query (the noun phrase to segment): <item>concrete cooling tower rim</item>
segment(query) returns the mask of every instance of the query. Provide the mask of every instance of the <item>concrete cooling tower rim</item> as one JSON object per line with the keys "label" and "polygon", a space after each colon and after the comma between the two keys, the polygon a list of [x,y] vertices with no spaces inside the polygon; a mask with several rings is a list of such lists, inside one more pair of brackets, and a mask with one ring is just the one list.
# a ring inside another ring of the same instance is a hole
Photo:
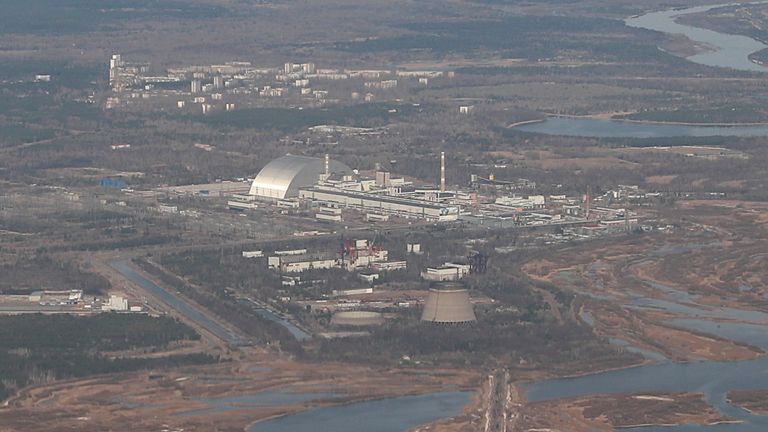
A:
{"label": "concrete cooling tower rim", "polygon": [[424,307],[421,319],[423,321],[438,323],[467,323],[476,321],[476,317],[469,299],[469,291],[465,289],[437,289],[431,288]]}
{"label": "concrete cooling tower rim", "polygon": [[378,312],[360,311],[342,311],[334,314],[331,319],[331,324],[337,325],[360,326],[379,325],[383,323],[384,319],[382,314]]}

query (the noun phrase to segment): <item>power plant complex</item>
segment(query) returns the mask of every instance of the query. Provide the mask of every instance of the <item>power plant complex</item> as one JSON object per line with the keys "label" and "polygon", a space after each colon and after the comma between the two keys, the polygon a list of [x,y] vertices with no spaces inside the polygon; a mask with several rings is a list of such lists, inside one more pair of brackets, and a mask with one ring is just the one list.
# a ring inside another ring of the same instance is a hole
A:
{"label": "power plant complex", "polygon": [[[297,207],[299,201],[311,203],[315,207],[329,209],[355,209],[367,214],[370,219],[379,220],[394,216],[435,221],[449,221],[458,219],[460,207],[455,199],[458,194],[445,192],[445,155],[441,154],[441,184],[439,189],[419,188],[403,178],[394,178],[388,171],[377,171],[374,176],[366,177],[342,163],[331,159],[327,154],[325,159],[304,156],[286,155],[268,163],[253,180],[249,193],[254,199],[270,201],[286,207]],[[317,217],[321,219],[341,221],[341,216],[332,210],[324,210],[325,217]]]}

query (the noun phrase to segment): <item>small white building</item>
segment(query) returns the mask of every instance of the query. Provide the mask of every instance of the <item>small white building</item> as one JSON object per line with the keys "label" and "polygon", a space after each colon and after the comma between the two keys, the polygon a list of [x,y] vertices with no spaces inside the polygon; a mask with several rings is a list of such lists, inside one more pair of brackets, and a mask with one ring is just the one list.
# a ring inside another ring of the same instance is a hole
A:
{"label": "small white building", "polygon": [[470,273],[470,266],[467,264],[460,264],[447,262],[443,265],[438,267],[428,267],[421,275],[423,279],[434,281],[457,281]]}
{"label": "small white building", "polygon": [[380,278],[380,275],[377,273],[360,273],[358,276],[360,279],[370,284],[374,283],[374,282]]}
{"label": "small white building", "polygon": [[407,253],[420,254],[422,253],[420,243],[408,243],[407,246]]}
{"label": "small white building", "polygon": [[129,310],[128,303],[127,299],[121,296],[117,295],[110,295],[108,302],[102,304],[102,311],[125,311]]}

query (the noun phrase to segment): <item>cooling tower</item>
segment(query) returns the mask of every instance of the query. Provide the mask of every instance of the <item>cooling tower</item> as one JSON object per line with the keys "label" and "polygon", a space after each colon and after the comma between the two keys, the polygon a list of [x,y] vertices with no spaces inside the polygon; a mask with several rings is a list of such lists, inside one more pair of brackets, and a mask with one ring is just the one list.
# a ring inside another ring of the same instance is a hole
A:
{"label": "cooling tower", "polygon": [[430,289],[424,308],[421,319],[423,321],[439,323],[464,323],[476,321],[476,317],[469,299],[469,292],[465,289]]}
{"label": "cooling tower", "polygon": [[338,312],[333,315],[330,323],[334,325],[359,326],[379,325],[383,323],[384,319],[382,314],[377,312],[359,311],[345,311],[341,312]]}

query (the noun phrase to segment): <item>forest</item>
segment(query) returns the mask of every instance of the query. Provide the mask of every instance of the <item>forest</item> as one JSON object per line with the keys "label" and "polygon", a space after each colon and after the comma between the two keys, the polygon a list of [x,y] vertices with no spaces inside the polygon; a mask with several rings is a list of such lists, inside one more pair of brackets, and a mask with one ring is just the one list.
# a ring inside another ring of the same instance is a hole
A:
{"label": "forest", "polygon": [[147,315],[106,313],[93,316],[50,315],[32,314],[0,317],[0,399],[4,399],[18,389],[28,385],[49,383],[54,380],[99,374],[123,372],[150,368],[173,367],[182,365],[201,364],[216,362],[216,358],[206,354],[189,354],[150,358],[133,357],[127,358],[110,358],[106,352],[142,348],[162,349],[172,342],[199,339],[199,335],[189,327],[169,317],[152,317]]}

